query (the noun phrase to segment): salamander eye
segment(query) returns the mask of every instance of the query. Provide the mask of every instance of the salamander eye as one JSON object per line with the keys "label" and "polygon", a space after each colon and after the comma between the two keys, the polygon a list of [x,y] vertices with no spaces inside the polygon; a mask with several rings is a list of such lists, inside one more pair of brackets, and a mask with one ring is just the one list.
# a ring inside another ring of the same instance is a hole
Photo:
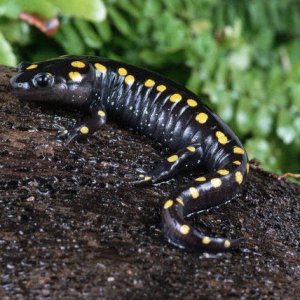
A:
{"label": "salamander eye", "polygon": [[54,80],[53,76],[49,73],[38,73],[33,77],[32,82],[35,87],[45,88],[47,87],[51,87],[53,85],[54,81]]}

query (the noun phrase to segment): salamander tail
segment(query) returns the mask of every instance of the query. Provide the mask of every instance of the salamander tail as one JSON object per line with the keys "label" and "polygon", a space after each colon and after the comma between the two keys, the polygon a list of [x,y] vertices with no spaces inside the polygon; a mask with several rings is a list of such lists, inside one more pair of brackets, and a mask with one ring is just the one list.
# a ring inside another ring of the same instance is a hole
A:
{"label": "salamander tail", "polygon": [[198,229],[188,224],[186,217],[196,212],[203,211],[229,201],[238,191],[248,171],[248,165],[245,158],[241,163],[235,166],[231,165],[227,165],[213,173],[196,178],[194,183],[174,198],[168,200],[164,203],[162,215],[164,234],[171,243],[183,248],[204,251],[222,251],[236,249],[240,247],[241,239],[235,239],[231,240],[226,238],[210,237],[204,234]]}

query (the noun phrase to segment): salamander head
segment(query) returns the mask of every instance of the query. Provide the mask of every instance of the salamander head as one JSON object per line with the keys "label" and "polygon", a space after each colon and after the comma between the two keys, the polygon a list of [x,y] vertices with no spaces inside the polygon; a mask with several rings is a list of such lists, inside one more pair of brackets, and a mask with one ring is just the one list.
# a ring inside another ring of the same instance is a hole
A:
{"label": "salamander head", "polygon": [[95,78],[95,73],[93,68],[84,57],[65,56],[61,58],[49,60],[37,63],[21,63],[17,68],[17,74],[12,77],[10,81],[10,85],[12,92],[18,99],[28,101],[43,101],[50,102],[50,101],[67,103],[79,106],[87,101],[91,92],[93,83]]}

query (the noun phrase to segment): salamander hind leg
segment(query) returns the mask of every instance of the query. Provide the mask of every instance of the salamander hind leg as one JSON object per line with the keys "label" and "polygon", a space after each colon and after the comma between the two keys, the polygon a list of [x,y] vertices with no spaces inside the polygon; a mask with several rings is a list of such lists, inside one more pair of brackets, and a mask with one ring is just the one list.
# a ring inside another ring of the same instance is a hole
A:
{"label": "salamander hind leg", "polygon": [[202,150],[199,144],[194,144],[181,149],[174,154],[170,155],[164,161],[151,171],[149,173],[140,175],[140,177],[143,179],[132,182],[134,184],[157,183],[171,178],[177,174],[180,170],[184,168],[185,164],[193,160],[196,161],[200,161]]}

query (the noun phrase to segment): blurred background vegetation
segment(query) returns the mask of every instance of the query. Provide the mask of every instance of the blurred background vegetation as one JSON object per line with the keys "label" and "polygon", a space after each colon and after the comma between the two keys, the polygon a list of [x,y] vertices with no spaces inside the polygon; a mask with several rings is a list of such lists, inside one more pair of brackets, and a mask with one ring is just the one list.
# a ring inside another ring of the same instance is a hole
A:
{"label": "blurred background vegetation", "polygon": [[[82,54],[103,56],[123,61],[154,70],[183,84],[198,94],[208,94],[210,104],[234,130],[246,145],[250,158],[256,158],[265,168],[274,172],[300,172],[300,2],[296,0],[274,0],[270,1],[256,0],[143,0],[42,0],[0,0],[0,63],[14,66],[21,60],[37,61],[65,54]],[[56,33],[47,35],[36,27],[29,24],[37,22],[20,20],[20,14],[25,12],[31,15],[35,14],[45,20],[58,19],[60,24]]]}

